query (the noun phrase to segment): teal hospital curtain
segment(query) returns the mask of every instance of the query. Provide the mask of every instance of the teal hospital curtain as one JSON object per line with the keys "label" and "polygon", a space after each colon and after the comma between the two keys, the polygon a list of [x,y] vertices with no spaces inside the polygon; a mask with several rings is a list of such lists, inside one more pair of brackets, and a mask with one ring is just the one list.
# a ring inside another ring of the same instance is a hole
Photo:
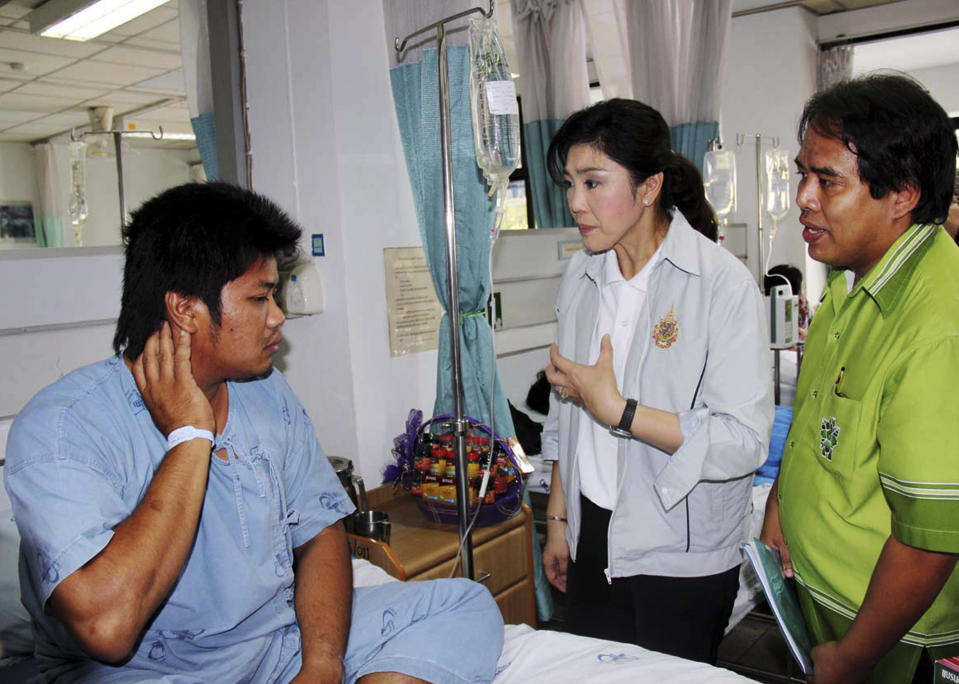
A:
{"label": "teal hospital curtain", "polygon": [[725,77],[727,37],[731,15],[731,0],[645,0],[641,2],[626,0],[613,0],[626,18],[626,32],[633,97],[655,107],[670,125],[673,149],[690,159],[701,170],[709,140],[718,135],[722,84]]}
{"label": "teal hospital curtain", "polygon": [[[514,435],[515,431],[498,373],[493,367],[491,330],[483,315],[489,294],[488,263],[494,202],[487,194],[484,180],[475,159],[469,93],[469,55],[467,46],[448,46],[452,162],[457,252],[457,271],[461,334],[461,358],[465,413],[485,423],[489,422],[489,379],[495,375],[495,430],[502,435]],[[437,50],[422,50],[422,60],[392,68],[390,76],[420,230],[435,289],[445,312],[450,308],[447,296],[446,229],[444,215],[437,73]],[[453,411],[452,369],[448,326],[452,323],[447,312],[441,322],[434,415]]]}
{"label": "teal hospital curtain", "polygon": [[530,188],[532,193],[533,211],[537,228],[566,227],[576,225],[569,210],[565,194],[562,189],[554,183],[546,169],[546,153],[553,136],[563,123],[565,119],[543,119],[524,123],[524,131]]}
{"label": "teal hospital curtain", "polygon": [[581,0],[513,0],[511,5],[518,64],[512,69],[519,72],[518,87],[523,103],[526,154],[536,227],[568,227],[574,225],[563,190],[553,182],[546,170],[546,153],[552,137],[568,116],[589,104],[589,83],[586,60],[587,31]]}
{"label": "teal hospital curtain", "polygon": [[702,174],[704,156],[708,149],[708,143],[719,135],[719,126],[717,121],[707,121],[709,122],[686,123],[672,126],[670,130],[673,150],[693,161]]}

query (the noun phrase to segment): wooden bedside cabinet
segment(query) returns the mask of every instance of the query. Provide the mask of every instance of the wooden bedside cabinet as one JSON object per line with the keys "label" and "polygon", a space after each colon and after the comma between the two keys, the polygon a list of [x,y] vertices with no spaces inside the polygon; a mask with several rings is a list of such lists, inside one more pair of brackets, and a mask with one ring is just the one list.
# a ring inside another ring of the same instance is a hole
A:
{"label": "wooden bedside cabinet", "polygon": [[[360,536],[348,535],[351,549],[356,557],[368,560],[400,580],[423,580],[449,577],[459,545],[458,526],[433,522],[426,519],[408,492],[385,485],[367,492],[370,509],[389,513],[391,525],[391,536],[389,545]],[[488,527],[474,528],[472,534],[475,577],[489,589],[501,610],[505,622],[511,624],[523,623],[536,627],[535,595],[532,567],[531,543],[532,527],[530,510],[524,505],[520,513],[504,523]],[[457,566],[456,577],[461,576],[461,567]]]}

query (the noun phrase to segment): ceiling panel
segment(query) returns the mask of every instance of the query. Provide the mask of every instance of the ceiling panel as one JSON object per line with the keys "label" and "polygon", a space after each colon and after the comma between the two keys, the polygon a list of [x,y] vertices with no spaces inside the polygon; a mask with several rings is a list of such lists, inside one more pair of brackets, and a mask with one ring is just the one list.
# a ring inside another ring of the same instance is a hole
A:
{"label": "ceiling panel", "polygon": [[169,23],[178,24],[178,14],[175,8],[163,5],[127,23],[112,30],[111,33],[117,36],[123,36],[127,37],[141,34],[152,29],[155,29],[164,24]]}
{"label": "ceiling panel", "polygon": [[14,125],[35,120],[40,116],[37,112],[27,111],[23,111],[8,109],[0,109],[0,127],[6,129]]}
{"label": "ceiling panel", "polygon": [[94,59],[99,62],[122,64],[135,64],[146,67],[160,68],[165,70],[176,69],[180,67],[182,62],[179,51],[147,49],[122,46],[112,47],[97,53]]}
{"label": "ceiling panel", "polygon": [[145,38],[142,36],[136,36],[127,39],[122,43],[125,45],[157,50],[179,50],[179,44],[171,44],[169,41],[162,41]]}
{"label": "ceiling panel", "polygon": [[70,98],[29,95],[22,94],[17,91],[0,94],[0,109],[10,109],[43,113],[56,112],[71,107],[76,101]]}
{"label": "ceiling panel", "polygon": [[186,127],[190,128],[189,121],[189,114],[187,108],[184,106],[180,107],[165,107],[161,109],[151,110],[149,113],[149,118],[143,117],[135,117],[125,122],[134,121],[138,127],[146,128],[150,128],[149,120],[154,120],[163,124],[166,129],[172,124],[185,123]]}
{"label": "ceiling panel", "polygon": [[150,40],[174,46],[179,49],[180,40],[179,31],[179,21],[175,18],[173,21],[169,21],[150,30],[137,34],[135,38]]}
{"label": "ceiling panel", "polygon": [[89,124],[89,115],[86,109],[76,109],[53,114],[31,121],[31,124],[50,126],[58,130],[64,130],[75,127],[83,126]]}
{"label": "ceiling panel", "polygon": [[66,57],[83,58],[102,50],[104,46],[95,42],[81,42],[47,38],[16,30],[11,29],[0,32],[0,47],[15,50],[21,50],[26,52],[55,55]]}
{"label": "ceiling panel", "polygon": [[168,97],[162,94],[126,90],[122,91],[115,91],[103,97],[104,101],[113,105],[117,112],[127,111],[141,107],[145,105],[164,100]]}
{"label": "ceiling panel", "polygon": [[57,72],[57,78],[62,79],[73,80],[80,83],[109,84],[116,86],[128,86],[159,75],[165,70],[126,64],[111,64],[94,60],[85,60],[71,65]]}
{"label": "ceiling panel", "polygon": [[22,81],[17,80],[0,78],[0,92],[5,92],[9,90],[17,87],[23,85]]}
{"label": "ceiling panel", "polygon": [[29,123],[6,128],[3,132],[8,135],[16,136],[18,140],[27,141],[43,137],[49,135],[51,126],[48,124]]}
{"label": "ceiling panel", "polygon": [[31,77],[41,76],[56,71],[76,62],[76,59],[54,55],[35,53],[27,53],[22,51],[7,49],[0,47],[0,63],[21,62],[24,66],[25,72],[7,75],[18,77]]}
{"label": "ceiling panel", "polygon": [[135,86],[137,90],[144,91],[150,91],[171,94],[183,94],[185,90],[185,82],[182,69],[177,69],[143,81],[138,82]]}
{"label": "ceiling panel", "polygon": [[[89,122],[87,108],[91,106],[111,106],[118,115],[173,97],[180,103],[185,99],[180,53],[178,7],[176,0],[166,3],[143,16],[88,42],[79,42],[44,38],[30,34],[24,17],[43,0],[0,0],[0,140],[11,140],[15,128],[25,142],[41,139]],[[137,114],[136,126],[150,129],[162,122],[166,129],[190,130],[188,113],[182,103],[152,113]],[[26,69],[19,71],[10,70],[10,62],[22,62]]]}
{"label": "ceiling panel", "polygon": [[17,93],[22,94],[71,98],[74,102],[83,101],[102,96],[108,93],[111,89],[106,86],[81,87],[67,81],[58,82],[53,78],[49,78],[38,81],[34,81],[20,84]]}
{"label": "ceiling panel", "polygon": [[2,6],[0,6],[0,17],[7,19],[20,19],[25,16],[31,11],[30,7],[23,6],[16,4],[9,3]]}

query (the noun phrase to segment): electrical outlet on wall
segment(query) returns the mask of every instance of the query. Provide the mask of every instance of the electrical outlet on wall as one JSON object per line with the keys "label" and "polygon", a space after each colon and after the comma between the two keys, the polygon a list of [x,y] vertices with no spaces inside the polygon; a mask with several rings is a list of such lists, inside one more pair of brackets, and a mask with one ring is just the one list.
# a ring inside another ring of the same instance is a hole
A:
{"label": "electrical outlet on wall", "polygon": [[502,302],[502,293],[499,291],[495,291],[490,296],[488,300],[485,315],[488,322],[491,322],[491,327],[495,330],[502,329],[503,325]]}

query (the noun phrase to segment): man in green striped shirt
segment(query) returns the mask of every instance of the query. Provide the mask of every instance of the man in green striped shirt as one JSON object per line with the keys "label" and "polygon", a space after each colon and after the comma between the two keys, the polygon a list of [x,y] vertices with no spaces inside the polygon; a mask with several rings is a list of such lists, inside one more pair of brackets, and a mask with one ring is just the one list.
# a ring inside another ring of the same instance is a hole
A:
{"label": "man in green striped shirt", "polygon": [[949,117],[919,85],[905,77],[884,75],[847,81],[815,95],[805,106],[799,129],[801,148],[796,161],[800,177],[797,199],[809,256],[833,267],[806,340],[806,354],[797,388],[793,419],[779,477],[768,500],[762,538],[782,552],[784,571],[795,574],[804,616],[817,646],[813,649],[814,683],[932,681],[931,657],[959,654],[959,454],[959,250],[940,225],[949,208],[956,161],[956,140]]}

